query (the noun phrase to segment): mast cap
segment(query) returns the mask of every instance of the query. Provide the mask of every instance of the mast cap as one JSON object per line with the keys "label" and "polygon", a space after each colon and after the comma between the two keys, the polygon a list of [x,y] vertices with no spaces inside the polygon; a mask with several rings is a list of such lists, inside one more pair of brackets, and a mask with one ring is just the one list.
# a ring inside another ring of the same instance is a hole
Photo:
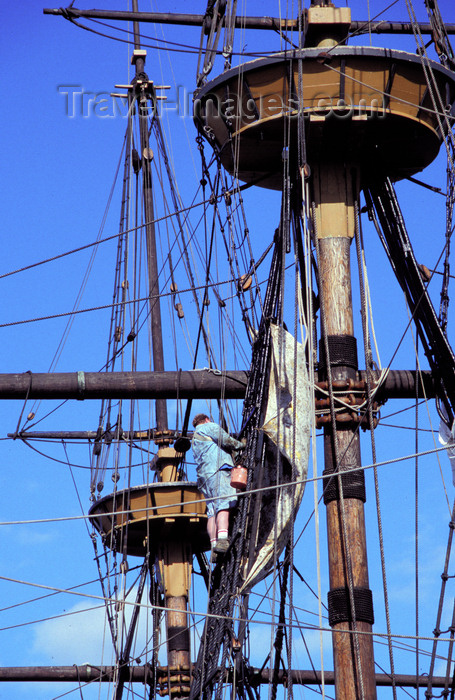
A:
{"label": "mast cap", "polygon": [[142,58],[145,64],[147,53],[147,51],[143,49],[135,49],[131,58],[131,63],[132,65],[136,65],[136,63],[139,58]]}

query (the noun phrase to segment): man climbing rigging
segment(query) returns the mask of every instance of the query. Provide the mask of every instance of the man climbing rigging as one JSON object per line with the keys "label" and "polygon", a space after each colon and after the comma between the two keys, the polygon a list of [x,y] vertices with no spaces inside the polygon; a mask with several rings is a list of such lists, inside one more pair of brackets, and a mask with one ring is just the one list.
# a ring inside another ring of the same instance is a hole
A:
{"label": "man climbing rigging", "polygon": [[195,430],[192,440],[192,451],[197,467],[198,487],[206,498],[208,520],[207,528],[210,539],[212,554],[224,554],[229,547],[228,531],[229,521],[229,509],[235,507],[237,499],[236,494],[236,489],[230,485],[230,471],[234,464],[231,454],[227,451],[240,450],[244,448],[244,443],[239,441],[232,437],[217,424],[211,421],[207,414],[196,414],[193,420],[193,426]]}

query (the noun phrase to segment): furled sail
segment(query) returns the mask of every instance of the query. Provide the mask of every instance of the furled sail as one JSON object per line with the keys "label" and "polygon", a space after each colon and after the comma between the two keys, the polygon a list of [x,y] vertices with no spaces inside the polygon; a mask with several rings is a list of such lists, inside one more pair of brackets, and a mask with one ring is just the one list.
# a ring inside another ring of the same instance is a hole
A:
{"label": "furled sail", "polygon": [[455,421],[450,429],[445,422],[441,420],[439,430],[439,441],[443,446],[447,447],[447,454],[452,471],[452,482],[455,487]]}
{"label": "furled sail", "polygon": [[259,514],[255,536],[256,542],[254,556],[246,561],[244,567],[244,581],[241,591],[246,592],[267,575],[286,544],[292,524],[302,499],[307,471],[311,430],[311,404],[312,398],[306,365],[304,346],[296,342],[293,336],[279,326],[272,324],[270,329],[272,349],[269,388],[264,420],[261,430],[267,443],[261,481],[258,485],[267,489],[259,494],[256,507]]}

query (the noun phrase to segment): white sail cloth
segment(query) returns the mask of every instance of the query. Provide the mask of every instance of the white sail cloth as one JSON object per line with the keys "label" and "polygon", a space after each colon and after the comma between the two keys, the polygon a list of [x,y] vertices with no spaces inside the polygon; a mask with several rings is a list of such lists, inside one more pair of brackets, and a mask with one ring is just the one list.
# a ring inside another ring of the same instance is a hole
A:
{"label": "white sail cloth", "polygon": [[439,430],[439,441],[443,446],[447,447],[447,453],[451,467],[452,471],[452,482],[455,487],[455,421],[453,424],[451,430],[444,421],[441,420]]}
{"label": "white sail cloth", "polygon": [[270,492],[267,498],[262,498],[258,537],[260,546],[253,562],[245,562],[244,573],[244,582],[240,592],[246,592],[267,575],[286,544],[292,524],[302,499],[307,470],[311,432],[311,421],[312,401],[303,345],[296,342],[293,336],[280,327],[271,324],[272,354],[267,405],[262,431],[276,446],[287,462],[287,469],[283,469],[277,480],[277,464],[276,451],[269,456],[268,464],[262,466],[266,474],[261,486],[270,486]]}

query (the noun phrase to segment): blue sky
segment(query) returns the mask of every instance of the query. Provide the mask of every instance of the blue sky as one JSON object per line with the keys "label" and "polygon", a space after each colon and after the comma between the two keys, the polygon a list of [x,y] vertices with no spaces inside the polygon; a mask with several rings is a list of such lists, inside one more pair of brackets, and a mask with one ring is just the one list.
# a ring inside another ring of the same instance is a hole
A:
{"label": "blue sky", "polygon": [[[130,46],[82,31],[61,18],[42,16],[42,3],[28,0],[21,3],[3,3],[4,35],[0,48],[4,108],[0,112],[2,143],[2,250],[0,276],[75,248],[117,233],[119,216],[119,185],[102,229],[103,216],[119,162],[126,122],[123,115],[92,106],[130,78]],[[1,440],[1,582],[0,666],[100,664],[105,626],[99,600],[37,588],[65,589],[84,583],[80,590],[94,596],[101,595],[91,542],[82,515],[89,506],[89,451],[86,446],[32,445],[60,462],[52,461],[17,441],[3,439],[17,427],[23,403],[0,402]],[[92,249],[1,279],[0,348],[1,372],[48,372],[67,317],[14,325],[18,321],[66,313],[72,310]],[[379,467],[380,488],[394,632],[414,636],[414,461],[410,460]],[[432,636],[448,531],[449,512],[445,494],[453,501],[450,469],[444,456],[440,457],[444,486],[435,454],[419,461],[420,634]],[[149,50],[146,67],[153,81],[172,85],[162,119],[166,134],[172,127],[172,151],[183,200],[188,206],[196,191],[200,170],[191,116],[175,100],[193,94],[197,56]],[[373,229],[365,222],[368,271],[382,365],[388,363],[407,325],[405,305]],[[418,259],[432,269],[442,249],[444,238],[444,198],[409,183],[399,183],[397,189]],[[57,366],[57,371],[98,371],[105,362],[109,309],[77,315]],[[52,402],[43,402],[38,406],[25,405],[24,417],[33,409],[40,429],[92,430],[97,428],[99,407],[89,402],[70,402],[46,418]],[[107,306],[111,300],[116,241],[99,246],[79,308]],[[245,205],[257,256],[279,221],[279,197],[274,193],[245,191]],[[296,553],[296,567],[317,587],[312,484],[308,484],[297,532],[304,531]],[[369,539],[371,585],[376,598],[377,631],[386,630],[381,610],[376,517],[370,468],[367,472],[368,501],[366,513]],[[379,462],[415,453],[414,430],[380,427],[376,432]],[[2,684],[0,698],[49,700],[69,690],[62,686],[37,687]],[[419,451],[435,447],[429,424],[437,429],[438,419],[432,403],[427,417],[425,406],[420,409]],[[393,363],[393,369],[415,368],[409,331]],[[405,406],[389,401],[382,410],[383,424],[413,425],[409,411],[391,419],[388,415]],[[153,10],[204,12],[205,2],[153,3]],[[171,40],[198,46],[199,29],[163,29]],[[445,189],[444,158],[440,158],[420,178]],[[267,646],[260,619],[252,626],[252,647],[260,664]],[[312,620],[317,606],[305,587],[296,585],[296,605],[312,611],[305,619]],[[248,15],[278,14],[275,3],[249,2]],[[414,656],[404,653],[395,661],[398,672],[413,673]],[[405,2],[400,0],[385,15],[392,20],[407,20]],[[295,666],[310,666],[296,630]],[[171,325],[165,327],[167,368],[173,369]],[[455,10],[450,0],[443,0],[439,6],[447,22],[455,22]],[[367,19],[367,2],[351,2],[353,18]],[[75,116],[68,114],[65,92],[77,92]],[[99,8],[124,9],[123,2],[101,0]],[[397,38],[373,37],[373,43],[397,46]],[[205,597],[198,587],[194,609],[204,611]],[[327,590],[326,554],[322,552],[322,590]],[[370,11],[373,16],[389,3],[371,0]],[[372,464],[367,436],[364,440],[363,464]],[[262,35],[245,37],[246,50],[263,40]],[[308,642],[314,651],[320,642],[315,632],[309,632]],[[432,285],[435,304],[439,304],[439,278]],[[141,407],[142,426],[149,420],[148,406]],[[420,19],[425,19],[423,2],[415,3]],[[324,514],[321,510],[321,543],[325,540]],[[449,315],[449,337],[453,340],[453,317]],[[320,463],[323,448],[319,437],[316,441]],[[147,638],[147,615],[140,632]],[[386,654],[378,650],[378,658],[386,666]],[[355,316],[357,334],[361,333],[360,316]],[[325,655],[325,666],[331,668],[330,652]],[[427,671],[427,661],[421,658],[421,672]],[[84,689],[85,699],[99,696]],[[226,264],[219,244],[220,266]],[[110,663],[109,644],[103,662]],[[239,367],[245,367],[243,356],[238,356]],[[147,360],[141,357],[142,368],[147,369]],[[324,645],[327,653],[329,641],[325,634]],[[143,476],[134,472],[138,484]]]}

